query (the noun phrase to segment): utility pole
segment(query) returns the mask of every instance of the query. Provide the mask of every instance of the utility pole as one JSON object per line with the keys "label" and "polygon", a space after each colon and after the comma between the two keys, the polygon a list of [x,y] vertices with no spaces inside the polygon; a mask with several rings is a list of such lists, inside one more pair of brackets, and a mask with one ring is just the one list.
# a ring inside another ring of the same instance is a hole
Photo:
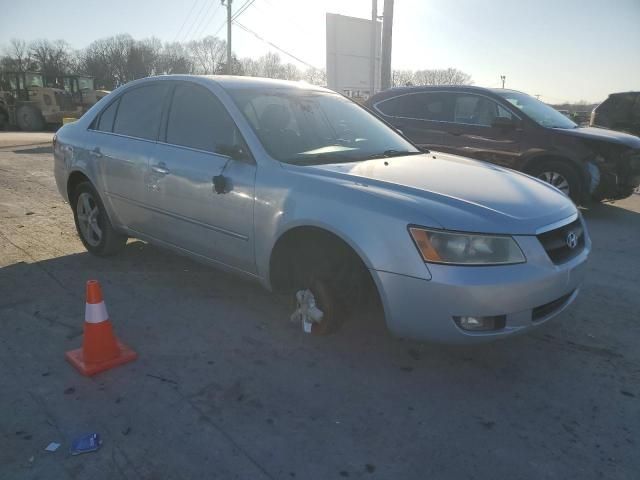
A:
{"label": "utility pole", "polygon": [[506,75],[505,77],[505,75],[501,75],[500,77],[502,82],[502,87],[504,90],[505,86]]}
{"label": "utility pole", "polygon": [[[232,13],[232,0],[226,0],[227,14],[227,66],[226,70],[228,75],[232,75],[232,50],[231,46],[232,38],[232,19],[231,21]],[[222,5],[225,5],[225,0],[221,0]]]}
{"label": "utility pole", "polygon": [[385,90],[391,87],[391,63],[392,41],[393,18],[394,0],[384,0],[383,23],[381,57],[381,90]]}
{"label": "utility pole", "polygon": [[370,86],[369,95],[371,98],[375,93],[375,89],[376,65],[377,43],[377,0],[372,0],[371,34],[370,49],[370,63],[369,82]]}

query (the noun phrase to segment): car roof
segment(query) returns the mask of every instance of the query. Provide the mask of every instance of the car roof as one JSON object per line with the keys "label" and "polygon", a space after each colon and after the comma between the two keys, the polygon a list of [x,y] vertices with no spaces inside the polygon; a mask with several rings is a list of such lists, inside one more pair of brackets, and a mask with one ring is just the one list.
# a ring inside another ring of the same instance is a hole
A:
{"label": "car roof", "polygon": [[171,75],[161,75],[149,77],[135,81],[137,83],[146,81],[163,80],[174,80],[193,81],[199,83],[213,82],[225,89],[250,89],[257,88],[298,89],[322,91],[336,93],[328,89],[307,83],[303,81],[293,81],[267,78],[243,76],[223,75],[195,75],[173,74]]}
{"label": "car roof", "polygon": [[617,92],[609,94],[609,97],[619,96],[630,95],[637,96],[635,95],[640,95],[640,91],[628,91],[624,92]]}
{"label": "car roof", "polygon": [[468,92],[496,95],[500,92],[524,93],[516,90],[496,88],[490,88],[468,85],[448,85],[411,86],[396,87],[382,91],[372,96],[368,101],[378,101],[404,94],[413,93],[419,93],[433,91],[440,91],[445,90],[449,91]]}

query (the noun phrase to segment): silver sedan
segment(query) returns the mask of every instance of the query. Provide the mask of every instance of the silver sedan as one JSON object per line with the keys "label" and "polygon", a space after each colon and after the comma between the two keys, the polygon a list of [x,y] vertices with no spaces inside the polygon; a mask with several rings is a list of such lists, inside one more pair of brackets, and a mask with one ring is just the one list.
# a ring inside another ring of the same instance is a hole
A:
{"label": "silver sedan", "polygon": [[361,302],[380,301],[388,327],[395,335],[451,343],[471,343],[501,338],[539,326],[566,308],[578,295],[591,245],[584,221],[573,203],[554,187],[526,175],[462,157],[421,151],[396,131],[357,104],[329,90],[300,83],[241,77],[159,76],[131,82],[102,99],[78,121],[60,128],[54,140],[55,176],[61,195],[70,202],[80,237],[89,252],[104,256],[121,251],[128,237],[136,237],[256,281],[273,291],[287,292],[293,299],[291,315],[306,331],[321,334],[335,330]]}

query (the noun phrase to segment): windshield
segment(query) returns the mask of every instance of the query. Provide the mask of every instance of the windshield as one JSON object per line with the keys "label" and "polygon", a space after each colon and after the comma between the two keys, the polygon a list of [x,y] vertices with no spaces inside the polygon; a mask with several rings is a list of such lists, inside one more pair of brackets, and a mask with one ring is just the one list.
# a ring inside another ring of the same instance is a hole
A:
{"label": "windshield", "polygon": [[80,91],[94,90],[94,79],[91,77],[77,77],[78,79],[79,87]]}
{"label": "windshield", "polygon": [[26,73],[25,76],[25,80],[26,86],[27,88],[32,87],[43,87],[44,84],[42,75],[38,74]]}
{"label": "windshield", "polygon": [[265,148],[272,157],[283,162],[303,165],[360,161],[367,159],[421,153],[418,149],[366,110],[340,95],[326,92],[289,88],[261,89],[233,89],[228,92],[246,117]]}
{"label": "windshield", "polygon": [[495,89],[494,92],[501,96],[536,122],[542,126],[551,128],[570,129],[577,128],[577,125],[560,112],[540,101],[524,93],[506,90]]}

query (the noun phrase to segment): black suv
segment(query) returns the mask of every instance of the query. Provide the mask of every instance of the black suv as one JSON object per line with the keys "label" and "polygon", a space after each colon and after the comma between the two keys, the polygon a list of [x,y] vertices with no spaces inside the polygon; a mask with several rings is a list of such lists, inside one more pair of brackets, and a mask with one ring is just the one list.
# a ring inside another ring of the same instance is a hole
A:
{"label": "black suv", "polygon": [[626,132],[640,136],[640,92],[622,92],[610,94],[608,98],[594,109],[591,115],[590,126],[598,126]]}
{"label": "black suv", "polygon": [[597,199],[611,198],[618,199],[628,197],[640,183],[640,138],[627,134],[605,129],[579,126],[551,107],[522,92],[505,89],[492,89],[464,86],[436,86],[432,87],[405,87],[390,89],[375,95],[367,100],[366,106],[398,129],[416,144],[427,149],[452,153],[497,164],[522,171],[551,183],[578,203],[586,201],[590,197]]}

